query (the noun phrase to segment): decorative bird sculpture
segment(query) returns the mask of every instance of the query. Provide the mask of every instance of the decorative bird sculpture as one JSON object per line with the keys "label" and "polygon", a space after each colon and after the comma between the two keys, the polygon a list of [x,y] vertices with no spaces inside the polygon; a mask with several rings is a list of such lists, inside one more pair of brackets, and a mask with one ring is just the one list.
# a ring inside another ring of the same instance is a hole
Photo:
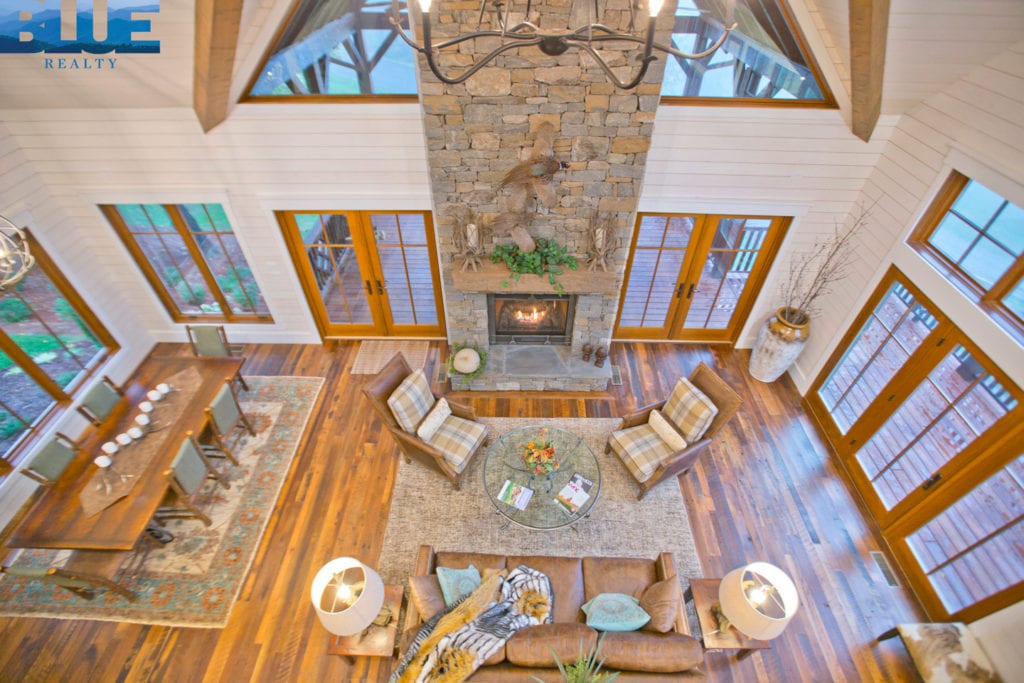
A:
{"label": "decorative bird sculpture", "polygon": [[557,205],[557,196],[551,183],[555,172],[568,167],[567,163],[555,160],[553,149],[557,129],[551,123],[546,122],[537,128],[536,138],[531,155],[511,168],[504,176],[498,187],[499,191],[506,188],[511,191],[512,199],[511,205],[526,210],[526,202],[531,191],[535,194],[540,204],[549,209]]}

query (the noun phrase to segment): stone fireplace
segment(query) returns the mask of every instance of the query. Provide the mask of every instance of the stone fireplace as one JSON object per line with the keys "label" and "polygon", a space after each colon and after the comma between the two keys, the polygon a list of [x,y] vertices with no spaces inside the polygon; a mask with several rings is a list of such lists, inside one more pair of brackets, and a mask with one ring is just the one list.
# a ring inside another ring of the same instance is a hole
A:
{"label": "stone fireplace", "polygon": [[[611,374],[610,363],[600,367],[582,360],[583,345],[609,348],[620,298],[626,260],[659,99],[664,60],[653,62],[643,83],[631,90],[618,90],[589,56],[577,49],[552,57],[532,46],[506,51],[462,84],[440,83],[418,56],[433,205],[449,343],[469,342],[489,351],[485,373],[463,385],[453,380],[453,389],[605,391]],[[511,244],[511,234],[493,231],[496,218],[508,210],[511,192],[500,187],[506,172],[531,155],[540,128],[554,125],[553,153],[560,166],[550,180],[558,203],[546,209],[533,194],[527,195],[526,218],[520,225],[533,237],[552,239],[579,259],[578,270],[563,268],[555,288],[547,276],[512,275],[506,267],[486,259],[496,244]],[[588,0],[534,0],[530,20],[551,31],[585,24],[594,5]],[[479,5],[442,0],[435,9],[435,45],[460,33],[477,30]],[[469,209],[479,218],[482,266],[465,268],[453,242],[459,212]],[[617,228],[608,272],[588,270],[585,258],[590,227],[601,216]],[[445,51],[437,56],[443,71],[456,74],[495,48],[497,38],[461,42],[457,51]],[[623,77],[634,70],[636,44],[603,43],[600,52]],[[625,31],[630,21],[630,0],[609,0],[601,7],[601,23]],[[519,308],[520,320],[502,332],[499,318],[509,299],[534,302]],[[657,41],[668,43],[674,20],[672,2],[659,15]],[[565,329],[553,334],[529,331],[529,325],[546,326],[564,314]],[[511,24],[523,21],[522,6],[512,7]]]}
{"label": "stone fireplace", "polygon": [[489,344],[570,344],[575,313],[576,295],[539,294],[487,294]]}

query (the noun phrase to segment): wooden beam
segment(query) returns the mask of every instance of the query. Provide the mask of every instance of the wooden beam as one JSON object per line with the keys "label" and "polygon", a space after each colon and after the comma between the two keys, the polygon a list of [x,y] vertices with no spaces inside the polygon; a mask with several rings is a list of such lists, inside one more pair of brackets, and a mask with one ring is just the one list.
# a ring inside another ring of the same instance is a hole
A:
{"label": "wooden beam", "polygon": [[193,99],[193,106],[203,130],[207,132],[227,118],[231,85],[243,0],[196,0],[195,11],[195,37]]}
{"label": "wooden beam", "polygon": [[851,70],[851,92],[852,108],[851,131],[865,142],[869,140],[880,113],[882,96],[890,0],[849,0],[849,35]]}

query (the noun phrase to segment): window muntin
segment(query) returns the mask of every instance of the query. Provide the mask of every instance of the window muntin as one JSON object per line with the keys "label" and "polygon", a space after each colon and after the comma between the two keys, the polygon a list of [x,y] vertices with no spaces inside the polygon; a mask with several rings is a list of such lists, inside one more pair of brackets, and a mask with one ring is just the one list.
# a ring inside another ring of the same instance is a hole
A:
{"label": "window muntin", "polygon": [[34,239],[30,238],[30,248],[36,258],[36,264],[21,282],[0,294],[0,458],[9,460],[17,446],[30,438],[35,427],[59,405],[67,404],[88,373],[119,347]]}
{"label": "window muntin", "polygon": [[232,322],[271,322],[269,310],[223,209],[219,204],[196,204],[174,205],[144,204],[104,205],[103,210],[175,320],[197,319]]}
{"label": "window muntin", "polygon": [[[413,51],[398,35],[388,16],[392,6],[391,0],[300,0],[270,54],[254,78],[248,96],[269,98],[318,95],[336,96],[383,95],[417,95],[416,69]],[[405,2],[399,2],[400,15],[407,26]]]}
{"label": "window muntin", "polygon": [[[739,25],[712,56],[698,60],[683,60],[667,54],[661,97],[737,100],[741,99],[748,102],[796,102],[832,105],[832,98],[812,61],[787,8],[781,3],[766,3],[753,0],[737,0],[734,10],[734,20]],[[681,0],[677,6],[671,46],[684,52],[693,53],[705,50],[723,33],[725,20],[723,3],[706,0]]]}
{"label": "window muntin", "polygon": [[907,241],[941,270],[947,279],[978,304],[1000,325],[1020,336],[1024,333],[1024,209],[980,183],[955,172],[940,192],[923,221]]}

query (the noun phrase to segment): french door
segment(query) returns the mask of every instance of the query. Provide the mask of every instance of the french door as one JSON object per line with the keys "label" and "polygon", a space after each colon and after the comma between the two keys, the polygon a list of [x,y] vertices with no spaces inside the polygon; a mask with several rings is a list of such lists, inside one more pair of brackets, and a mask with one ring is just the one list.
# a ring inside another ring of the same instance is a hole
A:
{"label": "french door", "polygon": [[[874,519],[933,616],[959,616],[1024,585],[1024,523],[1021,519],[1021,504],[1024,499],[1019,454],[1007,438],[1024,420],[1021,390],[897,270],[891,270],[873,297],[811,390],[808,401]],[[991,565],[993,548],[1018,549]],[[1006,498],[992,499],[993,492],[1005,492]]]}
{"label": "french door", "polygon": [[640,214],[637,220],[615,332],[617,338],[729,342],[735,341],[790,222],[788,218],[712,215]]}
{"label": "french door", "polygon": [[322,337],[375,336],[443,336],[444,328],[432,223],[427,212],[306,212],[288,211],[277,215],[312,312]]}

